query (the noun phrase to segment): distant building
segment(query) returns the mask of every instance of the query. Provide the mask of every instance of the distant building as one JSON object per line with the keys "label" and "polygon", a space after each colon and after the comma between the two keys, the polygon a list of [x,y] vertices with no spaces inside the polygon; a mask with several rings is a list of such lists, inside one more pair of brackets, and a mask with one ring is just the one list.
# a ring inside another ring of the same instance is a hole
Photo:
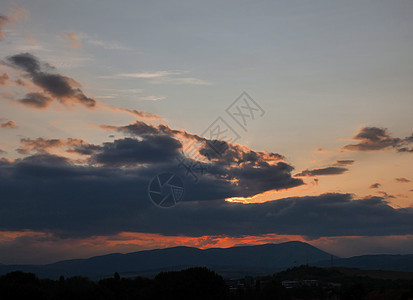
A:
{"label": "distant building", "polygon": [[286,281],[282,281],[282,286],[286,288],[293,288],[305,286],[314,287],[316,287],[320,285],[320,282],[317,280],[306,280],[298,281],[284,280]]}
{"label": "distant building", "polygon": [[281,282],[283,287],[288,289],[291,288],[300,287],[301,285],[302,284],[298,281],[294,281],[286,280]]}
{"label": "distant building", "polygon": [[319,286],[319,281],[317,280],[304,280],[302,281],[303,285],[307,286],[316,287],[314,286]]}

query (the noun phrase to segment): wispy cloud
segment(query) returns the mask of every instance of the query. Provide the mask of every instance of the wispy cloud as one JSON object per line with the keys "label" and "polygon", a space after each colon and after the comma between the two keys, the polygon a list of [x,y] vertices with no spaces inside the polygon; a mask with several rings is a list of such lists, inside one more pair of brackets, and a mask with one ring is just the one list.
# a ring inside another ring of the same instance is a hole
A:
{"label": "wispy cloud", "polygon": [[100,47],[107,50],[134,51],[141,53],[140,52],[135,50],[135,49],[128,47],[117,41],[109,41],[100,39],[94,36],[90,36],[89,34],[82,32],[69,32],[68,34],[64,32],[62,37],[63,37],[72,42],[72,40],[78,41],[78,42],[94,46]]}
{"label": "wispy cloud", "polygon": [[395,178],[395,181],[401,183],[408,183],[412,181],[406,178],[400,177],[402,178]]}
{"label": "wispy cloud", "polygon": [[168,71],[163,70],[159,71],[149,72],[125,73],[120,73],[113,75],[105,76],[101,76],[98,78],[111,79],[118,79],[127,78],[144,79],[149,80],[150,83],[155,84],[177,84],[200,85],[211,85],[211,83],[207,81],[198,78],[192,77],[183,77],[182,75],[190,73],[188,71],[176,70]]}
{"label": "wispy cloud", "polygon": [[142,96],[144,97],[139,97],[139,100],[150,101],[157,101],[166,99],[166,97],[162,96]]}
{"label": "wispy cloud", "polygon": [[0,40],[6,38],[6,34],[4,30],[4,26],[11,25],[18,21],[18,20],[22,18],[26,18],[27,19],[29,15],[29,12],[23,7],[19,6],[16,4],[12,4],[7,15],[4,15],[0,14]]}
{"label": "wispy cloud", "polygon": [[69,43],[69,47],[73,49],[77,49],[82,47],[82,42],[75,32],[65,32],[61,34],[61,38],[62,38]]}
{"label": "wispy cloud", "polygon": [[184,73],[186,72],[180,71],[155,71],[157,72],[153,72],[133,73],[123,73],[117,74],[113,77],[128,78],[136,78],[151,79],[156,78],[167,77],[173,75],[179,75]]}
{"label": "wispy cloud", "polygon": [[101,47],[108,50],[122,50],[127,51],[134,50],[134,49],[127,47],[123,45],[118,42],[114,41],[105,41],[94,39],[93,39],[86,41],[90,44]]}

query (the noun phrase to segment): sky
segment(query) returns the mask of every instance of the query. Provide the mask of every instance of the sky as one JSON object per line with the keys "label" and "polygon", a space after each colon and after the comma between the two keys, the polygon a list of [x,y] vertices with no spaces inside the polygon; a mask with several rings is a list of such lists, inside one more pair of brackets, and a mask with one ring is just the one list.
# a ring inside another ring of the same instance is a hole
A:
{"label": "sky", "polygon": [[0,5],[0,264],[44,263],[116,252],[127,252],[183,245],[204,248],[262,244],[299,240],[341,257],[381,253],[413,253],[413,58],[413,3],[409,1],[126,1],[4,1]]}

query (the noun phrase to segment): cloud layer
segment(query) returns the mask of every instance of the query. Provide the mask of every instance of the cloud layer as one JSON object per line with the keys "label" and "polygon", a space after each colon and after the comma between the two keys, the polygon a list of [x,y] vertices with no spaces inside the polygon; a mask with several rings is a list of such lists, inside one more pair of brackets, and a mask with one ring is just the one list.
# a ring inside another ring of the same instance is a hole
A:
{"label": "cloud layer", "polygon": [[[61,157],[45,154],[41,154],[12,162],[0,161],[0,189],[2,196],[0,200],[0,229],[10,231],[29,230],[48,232],[64,237],[104,235],[125,231],[194,236],[213,235],[257,235],[270,233],[283,234],[297,234],[311,237],[328,236],[392,235],[412,233],[413,208],[394,209],[379,197],[372,197],[356,201],[350,194],[327,194],[315,196],[288,198],[256,204],[230,203],[222,200],[227,197],[248,194],[248,190],[239,189],[226,179],[213,178],[214,173],[204,178],[196,185],[185,179],[186,190],[185,200],[172,209],[159,209],[150,202],[147,195],[147,185],[152,176],[158,172],[174,169],[170,164],[163,162],[148,168],[114,168],[105,166],[97,167],[76,165]],[[187,178],[183,170],[177,168],[176,173],[183,178]]]}

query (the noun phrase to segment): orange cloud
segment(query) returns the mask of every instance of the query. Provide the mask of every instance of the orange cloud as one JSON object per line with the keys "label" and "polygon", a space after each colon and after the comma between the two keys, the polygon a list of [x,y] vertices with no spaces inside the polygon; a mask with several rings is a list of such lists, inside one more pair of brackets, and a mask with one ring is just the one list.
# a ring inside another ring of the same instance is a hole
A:
{"label": "orange cloud", "polygon": [[0,86],[1,86],[5,85],[9,78],[9,75],[6,73],[2,73],[4,74],[0,75]]}
{"label": "orange cloud", "polygon": [[402,178],[395,178],[395,181],[401,183],[408,183],[412,181],[406,178],[400,177]]}
{"label": "orange cloud", "polygon": [[66,152],[73,152],[75,147],[90,145],[85,141],[81,139],[67,138],[69,139],[50,139],[40,138],[34,139],[26,138],[20,140],[21,146],[16,150],[21,154],[28,154],[33,151],[39,153],[50,153],[50,150],[55,149],[59,149],[66,148]]}
{"label": "orange cloud", "polygon": [[3,118],[1,119],[0,120],[5,121],[6,121],[5,123],[1,123],[0,126],[0,127],[5,129],[12,128],[12,129],[14,128],[18,128],[18,127],[15,123],[14,121],[10,120],[8,120]]}
{"label": "orange cloud", "polygon": [[69,42],[69,47],[72,49],[76,49],[81,48],[82,44],[82,43],[81,39],[77,36],[75,32],[65,32],[61,34],[61,37],[68,42]]}

